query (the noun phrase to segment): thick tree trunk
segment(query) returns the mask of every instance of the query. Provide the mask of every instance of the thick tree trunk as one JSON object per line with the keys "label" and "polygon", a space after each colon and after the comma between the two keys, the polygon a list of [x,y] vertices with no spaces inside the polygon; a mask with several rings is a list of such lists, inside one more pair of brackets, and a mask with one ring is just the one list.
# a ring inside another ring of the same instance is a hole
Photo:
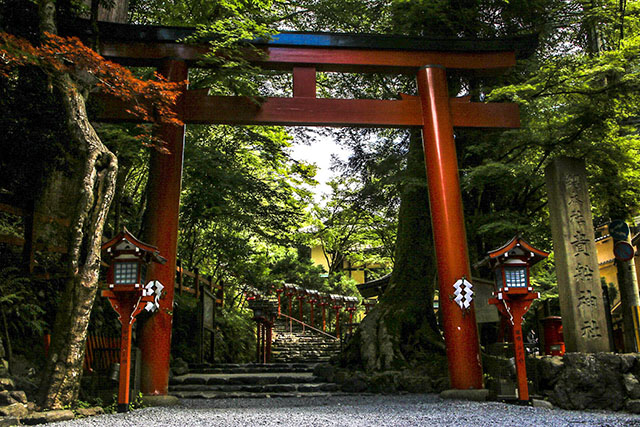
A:
{"label": "thick tree trunk", "polygon": [[405,182],[401,197],[396,248],[395,262],[390,284],[380,301],[365,318],[356,332],[353,339],[343,353],[343,361],[347,366],[362,367],[367,371],[395,369],[429,359],[430,355],[434,353],[444,354],[444,345],[433,308],[436,268],[431,232],[431,225],[428,207],[428,195],[421,137],[419,132],[413,132],[410,139]]}
{"label": "thick tree trunk", "polygon": [[[74,154],[74,159],[70,160],[72,188],[66,190],[77,195],[77,201],[74,206],[69,206],[69,215],[72,219],[68,233],[67,280],[55,321],[50,352],[42,377],[40,403],[43,408],[55,409],[71,404],[77,397],[82,371],[87,330],[91,311],[96,294],[100,263],[100,250],[103,227],[113,196],[117,172],[117,159],[102,143],[89,122],[86,112],[84,91],[68,74],[60,73],[51,76],[51,81],[60,94],[61,101],[65,109],[70,141],[69,152]],[[52,0],[41,0],[41,30],[55,33],[56,26],[54,20],[55,7]]]}

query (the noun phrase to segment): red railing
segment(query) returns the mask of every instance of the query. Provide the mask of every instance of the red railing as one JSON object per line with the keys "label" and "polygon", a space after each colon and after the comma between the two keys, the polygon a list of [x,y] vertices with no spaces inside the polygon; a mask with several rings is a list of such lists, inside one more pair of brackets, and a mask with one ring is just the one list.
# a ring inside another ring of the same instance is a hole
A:
{"label": "red railing", "polygon": [[289,332],[292,332],[292,322],[295,322],[301,325],[304,332],[305,328],[309,329],[314,331],[329,338],[334,340],[338,340],[338,337],[334,336],[314,327],[310,325],[295,318],[289,316],[283,313],[280,313],[280,316],[289,319],[289,325],[290,323]]}

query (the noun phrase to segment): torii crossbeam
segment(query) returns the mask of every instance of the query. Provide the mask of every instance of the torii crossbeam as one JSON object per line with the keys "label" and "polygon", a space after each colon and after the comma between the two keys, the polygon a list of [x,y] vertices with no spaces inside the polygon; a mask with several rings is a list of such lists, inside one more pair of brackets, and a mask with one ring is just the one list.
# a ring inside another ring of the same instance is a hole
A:
{"label": "torii crossbeam", "polygon": [[[418,127],[422,129],[440,290],[440,298],[451,386],[456,389],[483,388],[478,338],[473,308],[464,311],[452,299],[454,282],[471,277],[468,257],[453,131],[453,127],[489,127],[512,128],[520,126],[517,105],[473,103],[466,99],[449,98],[445,70],[452,69],[485,75],[500,72],[515,65],[516,55],[527,55],[536,44],[535,37],[488,40],[437,40],[411,37],[312,33],[282,33],[267,41],[257,41],[252,44],[265,52],[251,59],[253,63],[266,69],[287,70],[293,73],[293,97],[267,98],[258,103],[248,98],[210,96],[203,90],[185,90],[178,104],[179,116],[184,123],[389,127]],[[184,137],[184,127],[164,125],[159,136],[169,144],[170,155],[152,154],[149,205],[144,240],[156,245],[168,263],[152,267],[151,278],[164,284],[167,292],[161,303],[161,310],[145,323],[141,335],[142,361],[142,391],[146,394],[166,394],[168,390],[170,339]],[[200,66],[198,60],[207,50],[206,45],[183,44],[178,41],[193,34],[194,30],[187,28],[139,26],[103,23],[100,34],[100,53],[106,58],[128,65],[155,66],[171,81],[187,80],[188,68]],[[343,99],[316,99],[316,71],[408,74],[416,76],[419,96],[402,95],[398,100]],[[110,121],[132,120],[118,100],[103,98],[103,109],[98,119]]]}

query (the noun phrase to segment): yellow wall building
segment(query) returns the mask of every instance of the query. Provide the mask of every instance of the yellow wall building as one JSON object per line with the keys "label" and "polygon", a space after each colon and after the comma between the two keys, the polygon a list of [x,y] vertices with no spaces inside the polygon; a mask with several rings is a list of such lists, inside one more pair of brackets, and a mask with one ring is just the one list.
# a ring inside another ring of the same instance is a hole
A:
{"label": "yellow wall building", "polygon": [[[369,270],[381,267],[377,264],[373,265],[355,265],[347,260],[345,260],[340,270],[359,284],[365,283],[369,279],[366,274],[368,269]],[[316,265],[322,266],[327,273],[329,270],[329,265],[321,245],[317,245],[311,248],[311,261]]]}
{"label": "yellow wall building", "polygon": [[[608,285],[612,284],[615,289],[615,293],[609,295],[612,316],[614,345],[618,351],[622,351],[623,347],[622,330],[622,313],[620,309],[620,294],[617,277],[617,269],[615,263],[615,258],[613,253],[614,245],[613,239],[609,234],[608,226],[603,226],[596,229],[596,240],[595,238],[600,277],[604,279]],[[640,241],[640,234],[636,234],[632,241],[636,251],[634,258],[636,274],[640,284],[640,253],[639,249]]]}
{"label": "yellow wall building", "polygon": [[[614,242],[608,231],[608,226],[601,226],[596,231],[596,240],[595,238],[600,277],[604,277],[607,284],[612,283],[618,289],[617,272],[614,254],[613,255]],[[640,281],[640,252],[637,247],[640,245],[640,233],[633,238],[633,244],[636,249],[636,253],[634,257],[636,276]],[[618,294],[611,304],[612,308],[620,302],[619,290]]]}
{"label": "yellow wall building", "polygon": [[[604,226],[596,229],[596,238],[595,240],[600,277],[604,277],[607,284],[612,283],[617,287],[617,270],[614,262],[615,258],[613,254],[613,238],[608,233],[608,226]],[[615,301],[611,301],[612,308],[619,300],[619,291]]]}

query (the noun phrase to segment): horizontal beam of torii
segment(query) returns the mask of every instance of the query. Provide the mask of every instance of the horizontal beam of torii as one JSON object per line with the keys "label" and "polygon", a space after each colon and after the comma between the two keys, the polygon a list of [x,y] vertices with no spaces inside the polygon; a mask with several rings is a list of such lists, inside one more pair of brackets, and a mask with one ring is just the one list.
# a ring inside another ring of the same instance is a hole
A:
{"label": "horizontal beam of torii", "polygon": [[[250,43],[264,53],[260,55],[253,53],[249,58],[253,64],[268,69],[293,71],[294,85],[293,97],[270,97],[258,99],[229,96],[208,96],[206,89],[185,91],[182,101],[182,120],[187,124],[276,125],[385,127],[420,127],[423,119],[419,97],[402,94],[398,100],[353,99],[334,99],[316,98],[316,72],[371,72],[415,75],[420,67],[426,64],[434,64],[468,73],[483,75],[497,74],[514,65],[518,54],[525,55],[533,43],[532,35],[508,39],[452,40],[380,35],[354,35],[323,33],[284,33],[275,35],[269,40],[256,40]],[[101,23],[100,52],[105,58],[132,66],[155,66],[167,58],[185,61],[190,68],[207,66],[200,60],[208,49],[206,44],[187,44],[180,41],[193,35],[195,30],[190,28],[143,26]],[[453,127],[488,127],[509,128],[520,127],[518,106],[510,103],[473,103],[467,98],[452,98],[450,102]],[[103,108],[95,119],[107,121],[125,121],[133,119],[126,112],[127,106],[114,99],[101,98]],[[81,34],[87,30],[76,28],[76,32]]]}
{"label": "horizontal beam of torii", "polygon": [[[180,119],[187,124],[269,125],[300,126],[334,126],[381,127],[421,127],[423,119],[420,101],[417,96],[402,95],[401,100],[341,99],[329,99],[305,97],[251,99],[247,97],[217,96],[208,96],[206,90],[187,90],[183,97],[183,112]],[[451,98],[450,103],[453,127],[482,127],[515,128],[520,126],[518,105],[511,103],[476,103],[468,102],[468,98]],[[103,121],[128,121],[134,118],[125,111],[131,107],[114,98],[101,97],[101,110],[95,119]]]}

